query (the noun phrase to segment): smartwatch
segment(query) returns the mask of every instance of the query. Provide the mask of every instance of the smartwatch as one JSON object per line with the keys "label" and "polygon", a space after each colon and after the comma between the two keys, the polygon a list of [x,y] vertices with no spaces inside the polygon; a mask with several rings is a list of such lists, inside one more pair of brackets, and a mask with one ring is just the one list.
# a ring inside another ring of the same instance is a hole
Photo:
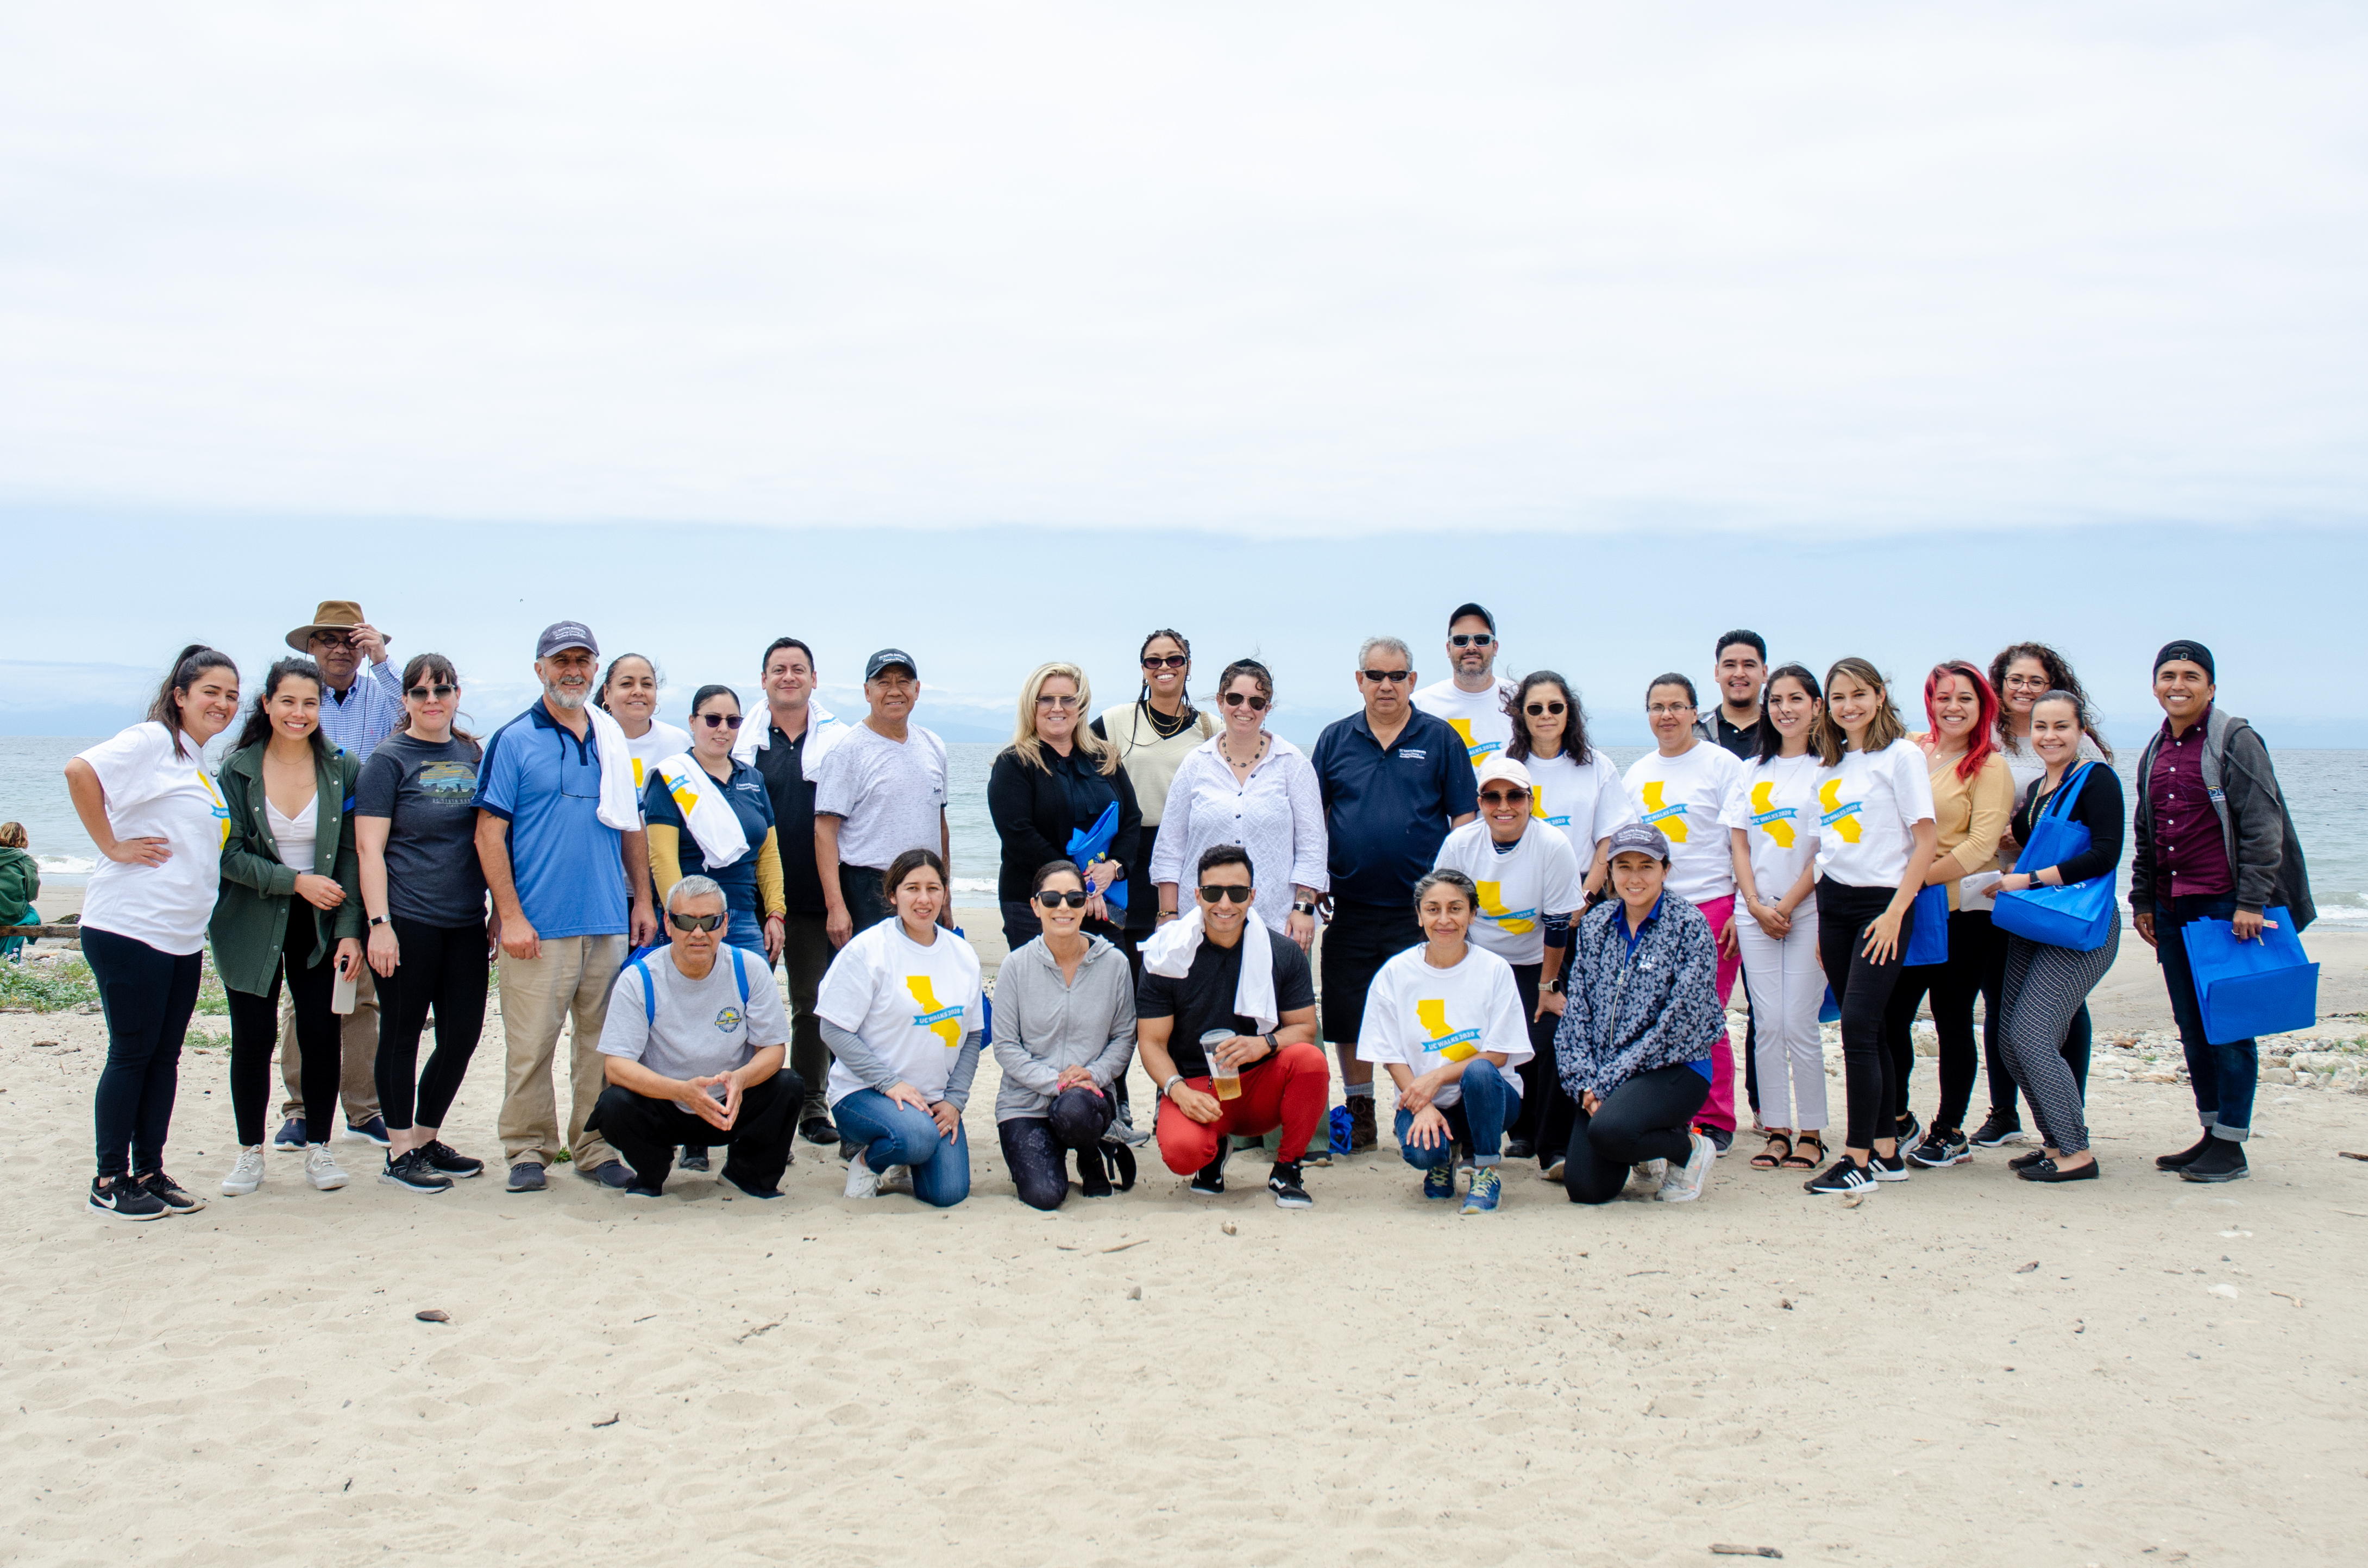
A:
{"label": "smartwatch", "polygon": [[1292,912],[1304,915],[1314,915],[1317,913],[1317,908],[1315,903],[1312,902],[1294,902],[1291,906]]}
{"label": "smartwatch", "polygon": [[1565,983],[1561,976],[1557,975],[1550,979],[1544,983],[1544,989],[1552,994],[1560,994],[1565,993]]}
{"label": "smartwatch", "polygon": [[369,919],[369,926],[373,928],[389,924],[386,916],[373,916]]}
{"label": "smartwatch", "polygon": [[1275,1032],[1268,1031],[1262,1037],[1269,1047],[1269,1058],[1279,1055],[1280,1050],[1279,1040]]}

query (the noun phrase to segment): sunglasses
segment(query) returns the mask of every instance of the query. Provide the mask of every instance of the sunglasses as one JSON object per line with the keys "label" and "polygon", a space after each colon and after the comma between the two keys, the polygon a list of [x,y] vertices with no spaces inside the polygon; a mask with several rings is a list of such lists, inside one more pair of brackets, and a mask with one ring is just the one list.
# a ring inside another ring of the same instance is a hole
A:
{"label": "sunglasses", "polygon": [[677,929],[683,931],[714,932],[722,928],[729,918],[728,914],[721,913],[700,915],[688,915],[670,911],[667,915],[668,923]]}
{"label": "sunglasses", "polygon": [[1203,902],[1213,904],[1228,902],[1247,904],[1254,897],[1254,890],[1248,886],[1237,884],[1212,885],[1201,883],[1196,890]]}
{"label": "sunglasses", "polygon": [[693,716],[694,722],[702,722],[711,729],[725,727],[734,730],[741,729],[744,720],[742,715],[705,714]]}
{"label": "sunglasses", "polygon": [[1222,695],[1222,700],[1227,707],[1240,707],[1246,703],[1253,712],[1262,712],[1269,707],[1268,699],[1260,695],[1228,692]]}
{"label": "sunglasses", "polygon": [[1190,660],[1188,654],[1144,656],[1140,661],[1141,666],[1146,670],[1182,669],[1189,665]]}
{"label": "sunglasses", "polygon": [[1489,805],[1524,802],[1530,800],[1531,792],[1524,790],[1484,790],[1479,795],[1479,801]]}
{"label": "sunglasses", "polygon": [[1035,896],[1039,904],[1047,909],[1058,908],[1064,904],[1070,908],[1082,908],[1089,902],[1090,894],[1079,890],[1041,890]]}
{"label": "sunglasses", "polygon": [[1391,670],[1381,670],[1367,668],[1360,672],[1363,678],[1372,683],[1402,683],[1410,681],[1414,673],[1411,669]]}
{"label": "sunglasses", "polygon": [[1566,705],[1561,701],[1539,701],[1525,704],[1524,710],[1531,718],[1548,715],[1561,716],[1566,712]]}
{"label": "sunglasses", "polygon": [[1469,646],[1488,646],[1495,641],[1493,634],[1486,633],[1476,634],[1451,634],[1450,641],[1452,645],[1460,648]]}
{"label": "sunglasses", "polygon": [[455,694],[459,688],[455,685],[442,684],[416,686],[408,688],[405,695],[413,700],[446,699]]}
{"label": "sunglasses", "polygon": [[1078,705],[1078,698],[1074,694],[1047,694],[1040,693],[1035,699],[1037,706],[1057,709],[1073,709]]}

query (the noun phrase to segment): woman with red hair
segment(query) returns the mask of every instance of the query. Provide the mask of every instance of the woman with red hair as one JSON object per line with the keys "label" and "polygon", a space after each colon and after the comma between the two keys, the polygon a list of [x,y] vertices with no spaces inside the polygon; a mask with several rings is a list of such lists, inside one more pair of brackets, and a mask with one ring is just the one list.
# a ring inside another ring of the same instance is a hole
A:
{"label": "woman with red hair", "polygon": [[[1944,886],[1949,905],[1948,956],[1942,962],[1903,968],[1884,1016],[1884,1041],[1897,1069],[1898,1091],[1895,1109],[1902,1150],[1919,1165],[1941,1169],[1972,1157],[1963,1124],[1980,1066],[1980,1051],[1973,1018],[1990,945],[1990,916],[1987,910],[1964,908],[1958,881],[1967,874],[1992,868],[2016,801],[2012,776],[1996,741],[2000,700],[1981,670],[1968,661],[1949,660],[1933,668],[1923,687],[1930,729],[1915,738],[1928,758],[1934,801],[1937,848],[1923,881]],[[1909,1107],[1916,1011],[1928,994],[1939,1039],[1940,1098],[1929,1131],[1922,1135]]]}

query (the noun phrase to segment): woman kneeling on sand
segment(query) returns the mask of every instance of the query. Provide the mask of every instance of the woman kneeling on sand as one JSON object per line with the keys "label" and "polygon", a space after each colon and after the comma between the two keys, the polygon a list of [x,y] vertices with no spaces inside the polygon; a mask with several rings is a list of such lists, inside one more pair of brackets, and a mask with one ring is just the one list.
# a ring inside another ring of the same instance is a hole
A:
{"label": "woman kneeling on sand", "polygon": [[1559,1076],[1579,1108],[1566,1153],[1565,1181],[1571,1201],[1600,1205],[1617,1196],[1631,1171],[1656,1184],[1661,1201],[1686,1201],[1699,1197],[1715,1147],[1691,1126],[1710,1091],[1713,1049],[1725,1049],[1725,1019],[1716,991],[1718,948],[1706,916],[1679,894],[1665,892],[1669,842],[1656,828],[1634,823],[1616,829],[1606,842],[1615,898],[1599,904],[1582,917],[1565,1005],[1555,1043]]}
{"label": "woman kneeling on sand", "polygon": [[1066,1158],[1075,1150],[1085,1197],[1109,1197],[1113,1190],[1105,1160],[1117,1166],[1120,1190],[1133,1187],[1136,1167],[1131,1149],[1108,1136],[1114,1116],[1113,1086],[1123,1077],[1133,1054],[1137,1017],[1127,956],[1110,942],[1082,928],[1093,893],[1076,862],[1056,858],[1035,870],[1031,896],[1042,931],[1011,954],[999,973],[991,1043],[1003,1076],[996,1098],[997,1134],[1020,1200],[1040,1210],[1058,1208],[1067,1196]]}
{"label": "woman kneeling on sand", "polygon": [[983,1040],[981,965],[966,940],[936,924],[947,896],[944,863],[935,852],[912,848],[894,858],[882,881],[896,916],[859,931],[835,957],[817,995],[816,1015],[825,1041],[837,1058],[828,1078],[829,1104],[844,1137],[860,1147],[852,1160],[845,1197],[871,1198],[884,1190],[908,1192],[933,1207],[949,1208],[965,1199],[970,1188],[969,1151],[962,1121]]}

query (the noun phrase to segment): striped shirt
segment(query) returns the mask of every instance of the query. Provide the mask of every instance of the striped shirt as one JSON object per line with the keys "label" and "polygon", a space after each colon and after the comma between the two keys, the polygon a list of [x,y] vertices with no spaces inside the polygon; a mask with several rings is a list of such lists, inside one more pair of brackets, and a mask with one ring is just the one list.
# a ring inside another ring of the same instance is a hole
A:
{"label": "striped shirt", "polygon": [[403,712],[399,674],[391,661],[365,664],[343,698],[324,687],[319,717],[320,731],[337,746],[364,761],[378,744],[393,732]]}

